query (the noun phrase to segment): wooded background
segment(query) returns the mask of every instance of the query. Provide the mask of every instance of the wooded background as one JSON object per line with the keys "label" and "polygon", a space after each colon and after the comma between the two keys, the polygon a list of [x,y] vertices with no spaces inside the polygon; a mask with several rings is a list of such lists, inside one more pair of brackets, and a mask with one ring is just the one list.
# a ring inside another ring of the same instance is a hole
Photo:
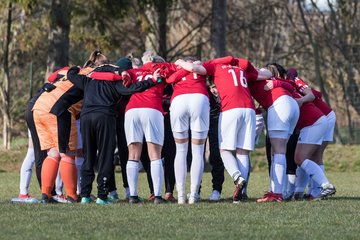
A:
{"label": "wooded background", "polygon": [[3,146],[9,149],[12,136],[27,136],[24,115],[26,105],[32,93],[37,91],[42,85],[48,73],[67,65],[82,65],[94,49],[99,48],[115,62],[120,57],[130,53],[139,58],[144,50],[154,50],[168,61],[174,61],[178,58],[189,55],[194,55],[204,60],[225,55],[230,55],[251,60],[253,64],[259,67],[275,61],[287,67],[296,67],[301,75],[311,86],[321,91],[325,100],[335,111],[337,115],[336,142],[344,144],[360,143],[360,77],[360,17],[358,0],[321,0],[325,7],[315,0],[251,0],[247,1],[225,0],[133,0],[86,0],[1,0],[0,5],[0,59],[1,63],[0,78],[1,125],[3,129]]}

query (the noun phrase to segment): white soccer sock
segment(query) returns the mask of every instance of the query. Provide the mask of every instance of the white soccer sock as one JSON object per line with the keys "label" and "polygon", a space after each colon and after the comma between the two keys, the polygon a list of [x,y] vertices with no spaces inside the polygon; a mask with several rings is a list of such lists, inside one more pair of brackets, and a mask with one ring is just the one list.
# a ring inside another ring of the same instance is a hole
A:
{"label": "white soccer sock", "polygon": [[296,175],[294,174],[287,174],[287,187],[286,192],[289,193],[293,193],[295,189],[295,185]]}
{"label": "white soccer sock", "polygon": [[30,184],[32,173],[32,168],[34,164],[35,160],[34,153],[34,148],[29,147],[27,151],[27,153],[23,161],[20,172],[20,194],[26,195],[27,193],[28,195],[28,189]]}
{"label": "white soccer sock", "polygon": [[270,181],[269,188],[269,192],[273,192],[274,188],[274,180],[273,182],[274,174],[274,165],[275,167],[274,159],[274,155],[271,155],[271,163],[270,168],[269,183]]}
{"label": "white soccer sock", "polygon": [[190,192],[191,196],[195,196],[198,193],[201,182],[204,169],[204,149],[205,145],[203,144],[197,145],[199,144],[193,144],[192,142],[192,162],[190,170],[191,179]]}
{"label": "white soccer sock", "polygon": [[306,159],[301,165],[301,167],[316,183],[322,186],[323,185],[329,183],[329,182],[319,165],[312,161],[308,159]]}
{"label": "white soccer sock", "polygon": [[126,167],[128,184],[129,184],[130,196],[138,196],[137,187],[138,180],[139,166],[139,161],[132,160],[128,160]]}
{"label": "white soccer sock", "polygon": [[[320,194],[321,186],[317,183],[311,179],[312,186],[311,189],[310,188],[308,192],[312,195],[310,196],[316,197]],[[319,165],[319,166],[325,174],[325,169],[323,164]]]}
{"label": "white soccer sock", "polygon": [[60,169],[61,168],[59,168],[56,179],[55,184],[55,190],[56,194],[60,196],[61,195],[63,195],[63,191],[62,193],[63,187],[63,182],[61,178]]}
{"label": "white soccer sock", "polygon": [[188,142],[184,142],[186,143],[176,143],[176,154],[174,162],[174,167],[176,184],[178,193],[178,196],[185,197],[185,187],[187,171],[187,164],[186,160],[188,148]]}
{"label": "white soccer sock", "polygon": [[305,191],[306,185],[308,184],[309,180],[309,176],[305,171],[305,170],[298,166],[296,170],[295,188],[295,192],[299,192],[304,193]]}
{"label": "white soccer sock", "polygon": [[236,157],[239,169],[241,173],[241,174],[247,183],[249,174],[250,168],[250,160],[248,155],[244,155],[236,154]]}
{"label": "white soccer sock", "polygon": [[84,158],[82,157],[75,157],[75,163],[77,170],[77,194],[80,194],[81,192],[81,186],[80,182],[81,172],[81,168],[84,161]]}
{"label": "white soccer sock", "polygon": [[228,151],[222,151],[221,153],[221,157],[225,168],[235,182],[240,175],[241,177],[241,173],[240,170],[238,166],[237,160],[234,156],[232,152]]}
{"label": "white soccer sock", "polygon": [[285,154],[274,154],[274,162],[273,183],[274,185],[273,192],[277,194],[281,194],[283,190],[283,187],[284,179],[286,175],[286,159]]}
{"label": "white soccer sock", "polygon": [[152,160],[151,163],[151,176],[153,183],[154,191],[154,195],[157,196],[161,196],[161,194],[163,179],[164,173],[162,161],[163,160],[160,159],[156,160]]}

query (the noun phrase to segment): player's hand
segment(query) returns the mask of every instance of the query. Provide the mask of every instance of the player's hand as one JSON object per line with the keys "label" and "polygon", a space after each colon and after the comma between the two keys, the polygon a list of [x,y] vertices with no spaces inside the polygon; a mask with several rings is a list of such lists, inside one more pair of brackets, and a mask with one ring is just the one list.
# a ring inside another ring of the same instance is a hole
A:
{"label": "player's hand", "polygon": [[160,76],[160,71],[161,69],[159,68],[154,71],[152,80],[155,84],[157,83],[161,83],[162,81],[161,74]]}
{"label": "player's hand", "polygon": [[266,80],[266,84],[264,85],[264,89],[265,91],[269,91],[269,90],[273,89],[274,85],[273,81],[269,80]]}
{"label": "player's hand", "polygon": [[130,75],[127,71],[123,71],[121,74],[123,82],[123,84],[126,88],[127,87],[131,84],[131,79]]}

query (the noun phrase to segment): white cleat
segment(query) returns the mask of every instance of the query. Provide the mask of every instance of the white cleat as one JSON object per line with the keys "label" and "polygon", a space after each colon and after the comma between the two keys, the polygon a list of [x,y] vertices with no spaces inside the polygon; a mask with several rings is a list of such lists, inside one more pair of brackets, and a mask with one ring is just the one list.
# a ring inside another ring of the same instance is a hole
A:
{"label": "white cleat", "polygon": [[221,193],[219,191],[215,190],[213,190],[213,191],[209,197],[209,200],[212,201],[219,201],[221,198]]}

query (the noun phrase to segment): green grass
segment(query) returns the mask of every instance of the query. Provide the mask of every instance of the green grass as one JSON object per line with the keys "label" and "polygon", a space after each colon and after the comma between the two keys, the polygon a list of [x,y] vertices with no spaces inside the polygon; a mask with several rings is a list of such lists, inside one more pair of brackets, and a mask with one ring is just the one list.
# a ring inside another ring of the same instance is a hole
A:
{"label": "green grass", "polygon": [[[267,203],[261,204],[256,203],[255,199],[261,196],[267,188],[268,178],[264,172],[254,172],[250,178],[249,189],[250,201],[239,205],[232,204],[229,198],[232,194],[233,185],[227,175],[224,185],[223,197],[228,198],[219,203],[211,203],[206,200],[211,191],[211,178],[209,173],[205,173],[202,186],[202,197],[203,201],[195,205],[185,205],[181,206],[174,204],[154,205],[148,202],[140,206],[131,206],[124,201],[113,205],[99,206],[95,204],[83,205],[78,204],[70,205],[17,205],[9,203],[11,198],[17,195],[18,189],[19,177],[17,173],[0,173],[0,235],[0,239],[173,239],[309,239],[359,239],[360,233],[360,190],[359,185],[360,173],[354,172],[347,173],[337,172],[332,172],[327,175],[338,189],[336,196],[326,201],[310,202]],[[139,196],[147,197],[148,193],[145,175],[140,173]],[[37,186],[34,177],[31,186],[31,193],[39,197]],[[121,179],[117,179],[118,185],[121,186]],[[123,198],[123,192],[121,188],[120,193]]]}

